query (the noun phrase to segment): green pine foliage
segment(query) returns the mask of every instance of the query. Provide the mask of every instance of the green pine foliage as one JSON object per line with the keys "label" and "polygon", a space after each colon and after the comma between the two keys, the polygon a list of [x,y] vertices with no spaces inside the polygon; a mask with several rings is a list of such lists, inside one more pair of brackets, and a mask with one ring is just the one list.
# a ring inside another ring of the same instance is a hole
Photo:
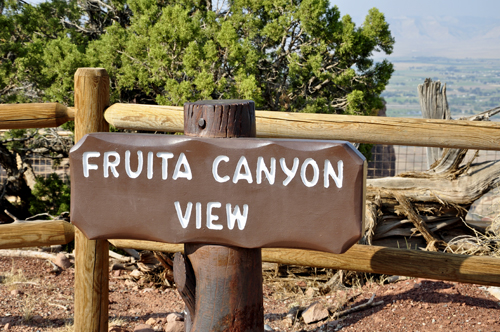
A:
{"label": "green pine foliage", "polygon": [[83,4],[73,0],[51,0],[33,6],[13,0],[0,0],[2,12],[0,16],[0,52],[2,59],[0,70],[0,102],[26,101],[28,89],[35,90],[40,100],[72,104],[73,75],[77,67],[104,67],[110,75],[112,83],[112,102],[134,102],[167,105],[181,105],[189,100],[238,98],[253,99],[259,109],[296,112],[312,112],[368,115],[383,107],[380,96],[394,69],[387,60],[376,63],[372,58],[374,51],[391,54],[394,42],[383,14],[374,8],[369,11],[363,24],[357,27],[349,15],[341,16],[337,7],[324,0],[232,0],[217,8],[218,2],[187,0],[108,0]]}
{"label": "green pine foliage", "polygon": [[41,213],[47,213],[51,215],[56,216],[70,209],[70,186],[66,183],[64,183],[56,173],[51,173],[46,179],[42,177],[38,177],[32,193],[34,197],[31,201],[30,204],[29,212],[33,215]]}

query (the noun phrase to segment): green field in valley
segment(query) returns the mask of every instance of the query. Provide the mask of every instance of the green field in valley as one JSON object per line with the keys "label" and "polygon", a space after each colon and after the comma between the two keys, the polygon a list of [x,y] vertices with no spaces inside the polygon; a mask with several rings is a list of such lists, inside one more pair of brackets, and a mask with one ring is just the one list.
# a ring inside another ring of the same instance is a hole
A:
{"label": "green field in valley", "polygon": [[430,58],[417,57],[415,58],[400,58],[391,60],[395,69],[389,84],[382,94],[387,103],[387,115],[394,117],[421,117],[417,88],[426,78],[430,78],[434,81],[438,80],[446,84],[448,103],[454,119],[465,116],[469,116],[492,108],[500,106],[500,59],[464,59]]}

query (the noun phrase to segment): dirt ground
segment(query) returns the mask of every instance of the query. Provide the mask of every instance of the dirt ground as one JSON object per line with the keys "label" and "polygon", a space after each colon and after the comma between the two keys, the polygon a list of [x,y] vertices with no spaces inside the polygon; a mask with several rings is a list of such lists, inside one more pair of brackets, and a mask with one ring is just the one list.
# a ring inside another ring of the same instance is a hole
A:
{"label": "dirt ground", "polygon": [[[314,277],[277,278],[266,276],[264,286],[264,305],[266,330],[283,331],[451,331],[500,331],[500,305],[497,299],[491,296],[484,286],[419,279],[404,279],[390,284],[368,283],[361,287],[337,288],[322,294]],[[43,260],[22,258],[0,258],[0,330],[31,332],[55,331],[72,332],[74,268],[70,268],[57,274],[53,273],[51,264]],[[169,313],[183,311],[184,305],[175,289],[151,283],[138,283],[129,277],[130,271],[111,271],[110,276],[110,326],[121,326],[122,331],[133,331],[136,326],[147,322],[156,331],[165,331],[166,318]],[[299,318],[294,323],[290,317],[314,303],[320,303],[331,312],[328,318],[316,323],[306,324]],[[338,317],[334,313],[358,307],[359,311]],[[369,300],[374,293],[373,306],[357,307]]]}

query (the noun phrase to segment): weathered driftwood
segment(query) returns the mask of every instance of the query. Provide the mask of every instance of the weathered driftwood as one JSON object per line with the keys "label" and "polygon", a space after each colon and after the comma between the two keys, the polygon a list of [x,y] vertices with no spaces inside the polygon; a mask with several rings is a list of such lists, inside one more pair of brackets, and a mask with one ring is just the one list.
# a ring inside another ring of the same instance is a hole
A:
{"label": "weathered driftwood", "polygon": [[[407,242],[404,238],[419,237],[423,236],[425,244],[435,248],[437,244],[446,245],[440,240],[450,240],[444,235],[436,235],[437,231],[452,225],[462,225],[468,210],[472,203],[481,197],[500,182],[500,161],[491,161],[469,166],[461,166],[462,174],[453,171],[454,179],[448,177],[452,172],[436,175],[428,172],[405,174],[396,177],[367,180],[367,210],[372,211],[366,215],[369,222],[364,240],[368,244],[381,244],[380,239],[399,236],[400,246],[405,246]],[[429,177],[416,177],[421,175]]]}
{"label": "weathered driftwood", "polygon": [[[423,82],[425,83],[418,86],[418,94],[423,118],[428,119],[451,119],[451,113],[450,113],[446,96],[446,83],[441,88],[441,82],[437,81],[433,82],[429,77]],[[433,163],[441,157],[443,149],[439,147],[426,147],[428,167],[430,168]]]}
{"label": "weathered driftwood", "polygon": [[68,268],[71,264],[68,255],[62,254],[64,253],[56,254],[39,251],[30,250],[10,249],[0,249],[0,257],[23,258],[31,258],[42,259],[47,260],[55,266],[58,271]]}
{"label": "weathered driftwood", "polygon": [[[440,158],[433,162],[429,170],[422,172],[407,172],[394,177],[367,180],[367,196],[365,226],[366,231],[362,243],[369,244],[398,247],[423,247],[429,250],[436,250],[450,248],[447,243],[456,236],[473,233],[470,227],[463,222],[471,205],[489,191],[497,186],[500,181],[500,161],[491,161],[473,164],[474,159],[477,154],[469,160],[465,160],[468,149],[443,149]],[[440,102],[436,102],[436,93],[427,92],[427,98],[434,99],[434,105],[430,102],[420,102],[428,108],[439,108],[445,113],[445,95]],[[472,121],[486,119],[500,111],[500,107],[485,112],[480,116],[474,116],[467,119]],[[440,89],[435,85],[427,89],[435,92]],[[426,84],[431,84],[426,79]],[[420,94],[425,97],[425,92]]]}

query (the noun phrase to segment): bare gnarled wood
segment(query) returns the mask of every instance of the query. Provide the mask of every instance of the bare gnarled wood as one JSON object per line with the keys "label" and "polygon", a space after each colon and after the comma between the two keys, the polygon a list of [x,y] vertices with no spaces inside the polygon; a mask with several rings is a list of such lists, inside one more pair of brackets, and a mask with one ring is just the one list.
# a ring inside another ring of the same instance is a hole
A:
{"label": "bare gnarled wood", "polygon": [[[106,240],[88,240],[81,231],[75,228],[75,332],[108,332],[108,283],[109,245]],[[75,106],[77,110],[75,122],[75,142],[79,141],[85,134],[102,131],[108,131],[108,126],[103,117],[103,112],[109,104],[109,77],[105,69],[99,68],[79,68],[75,74]]]}
{"label": "bare gnarled wood", "polygon": [[[450,113],[446,96],[446,83],[441,88],[441,82],[437,81],[433,82],[429,77],[424,83],[418,86],[418,94],[423,118],[428,119],[443,119],[447,120],[451,119],[451,113]],[[428,169],[437,160],[441,158],[443,150],[442,148],[427,148],[427,155]]]}
{"label": "bare gnarled wood", "polygon": [[[462,253],[468,250],[486,250],[474,241],[475,235],[470,226],[481,227],[470,223],[466,224],[461,220],[465,220],[470,206],[490,190],[498,186],[500,175],[500,161],[491,161],[473,164],[477,151],[473,158],[467,157],[467,149],[433,149],[427,149],[429,169],[422,172],[406,172],[393,177],[371,179],[367,181],[367,201],[377,210],[372,214],[378,217],[366,220],[367,230],[361,243],[396,247],[407,246]],[[441,83],[426,79],[424,84],[419,86],[419,94],[421,101],[422,113],[424,117],[443,118],[451,119],[447,103],[445,86],[441,90]],[[499,112],[500,108],[495,108],[473,116],[461,119],[472,123],[486,119]],[[457,121],[449,120],[450,124]]]}
{"label": "bare gnarled wood", "polygon": [[52,221],[38,221],[18,222],[4,225],[0,225],[0,249],[9,249],[27,247],[46,246],[62,244],[66,244],[73,240],[74,236],[74,229],[73,225],[67,222],[59,220],[54,220]]}
{"label": "bare gnarled wood", "polygon": [[[371,214],[377,216],[366,223],[367,228],[362,243],[389,246],[395,246],[398,242],[400,247],[412,246],[426,247],[430,250],[445,249],[450,241],[456,236],[457,232],[449,232],[450,227],[456,228],[462,226],[461,234],[473,234],[463,222],[471,205],[489,191],[500,184],[500,161],[489,161],[468,166],[456,167],[451,167],[445,172],[433,172],[433,169],[425,172],[408,172],[395,177],[372,179],[367,180],[367,202],[377,210]],[[447,249],[456,250],[453,246]],[[431,234],[438,231],[441,233]],[[447,155],[445,150],[445,159]]]}
{"label": "bare gnarled wood", "polygon": [[24,104],[0,104],[0,129],[14,129],[37,128],[57,127],[69,121],[74,119],[74,108],[70,108],[58,103],[26,103]]}
{"label": "bare gnarled wood", "polygon": [[[491,122],[483,122],[458,120],[454,121],[442,120],[338,115],[260,111],[256,111],[256,119],[257,137],[348,140],[352,142],[420,146],[496,150],[500,150],[500,124]],[[125,128],[137,130],[176,132],[184,132],[182,107],[137,105],[113,104],[106,112],[105,117],[108,122],[118,128]]]}

